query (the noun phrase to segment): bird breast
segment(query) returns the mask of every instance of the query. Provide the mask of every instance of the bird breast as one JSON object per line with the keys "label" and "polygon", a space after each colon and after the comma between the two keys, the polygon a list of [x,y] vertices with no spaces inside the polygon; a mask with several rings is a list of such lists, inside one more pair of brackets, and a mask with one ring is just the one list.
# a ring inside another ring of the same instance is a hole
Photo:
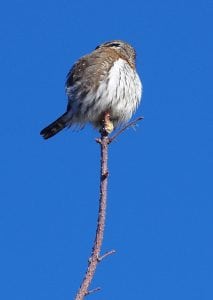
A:
{"label": "bird breast", "polygon": [[[91,87],[90,91],[82,99],[78,99],[73,100],[73,92],[70,98],[70,105],[75,113],[75,122],[83,123],[90,122],[95,125],[100,119],[101,115],[107,111],[109,111],[112,121],[117,124],[125,122],[129,120],[136,109],[140,101],[142,93],[142,85],[136,70],[129,65],[127,61],[119,58],[112,65],[109,71],[96,83],[96,87]],[[79,107],[78,103],[82,103]],[[81,98],[80,94],[78,98]]]}

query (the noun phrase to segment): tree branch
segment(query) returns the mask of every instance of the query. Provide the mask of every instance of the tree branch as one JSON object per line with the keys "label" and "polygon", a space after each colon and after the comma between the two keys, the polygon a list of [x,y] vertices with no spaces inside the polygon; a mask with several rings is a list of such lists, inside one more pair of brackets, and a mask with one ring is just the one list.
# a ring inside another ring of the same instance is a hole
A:
{"label": "tree branch", "polygon": [[87,270],[85,276],[78,292],[75,299],[78,300],[82,300],[87,295],[92,293],[88,289],[94,276],[95,271],[98,264],[102,259],[100,255],[104,232],[106,214],[107,194],[107,188],[109,172],[108,171],[108,150],[109,140],[108,133],[106,129],[109,116],[108,114],[105,114],[103,122],[103,127],[101,131],[101,138],[97,140],[101,147],[101,163],[100,186],[100,193],[99,206],[98,219],[95,239],[93,248],[91,256],[89,260]]}
{"label": "tree branch", "polygon": [[109,113],[105,113],[103,120],[103,126],[101,130],[101,137],[95,140],[100,145],[101,151],[101,162],[100,185],[100,191],[99,206],[97,226],[96,230],[96,234],[93,246],[91,256],[88,261],[88,264],[86,272],[80,287],[74,300],[83,300],[85,296],[86,296],[100,290],[100,287],[90,290],[88,290],[94,276],[98,263],[108,256],[114,254],[115,250],[108,251],[104,255],[100,256],[103,239],[106,215],[107,197],[107,189],[109,173],[108,168],[108,148],[109,144],[113,141],[122,133],[128,128],[135,125],[139,121],[144,118],[141,117],[129,123],[125,126],[113,136],[110,139],[109,134],[113,129],[113,125],[110,119]]}

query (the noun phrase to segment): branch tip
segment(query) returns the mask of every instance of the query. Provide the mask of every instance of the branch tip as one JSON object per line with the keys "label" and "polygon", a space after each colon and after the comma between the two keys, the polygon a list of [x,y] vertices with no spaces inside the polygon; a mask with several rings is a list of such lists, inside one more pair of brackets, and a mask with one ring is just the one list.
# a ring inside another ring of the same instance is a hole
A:
{"label": "branch tip", "polygon": [[114,250],[113,250],[106,252],[106,253],[98,258],[98,262],[100,262],[105,258],[110,255],[114,254],[116,251]]}
{"label": "branch tip", "polygon": [[111,137],[109,139],[109,143],[113,142],[115,139],[127,129],[130,127],[134,127],[136,124],[138,122],[144,119],[144,117],[140,116],[142,117],[139,117],[132,121],[127,124],[116,133]]}
{"label": "branch tip", "polygon": [[87,296],[100,290],[102,289],[100,287],[96,287],[98,288],[95,288],[86,292],[85,296]]}
{"label": "branch tip", "polygon": [[101,144],[101,139],[100,138],[96,138],[95,141],[99,144]]}

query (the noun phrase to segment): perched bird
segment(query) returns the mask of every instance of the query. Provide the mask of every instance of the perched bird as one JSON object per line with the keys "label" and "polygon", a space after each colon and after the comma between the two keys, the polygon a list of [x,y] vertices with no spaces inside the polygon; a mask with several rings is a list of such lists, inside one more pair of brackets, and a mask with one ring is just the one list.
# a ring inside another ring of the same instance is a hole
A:
{"label": "perched bird", "polygon": [[135,111],[140,101],[142,93],[142,85],[136,70],[135,64],[136,54],[134,48],[127,43],[120,40],[113,40],[97,46],[95,50],[89,54],[82,57],[74,64],[67,76],[66,85],[66,93],[68,97],[68,103],[66,112],[55,121],[41,131],[41,135],[46,139],[50,138],[66,127],[76,125],[82,128],[87,123],[91,123],[96,129],[101,129],[103,125],[103,120],[104,114],[109,113],[109,124],[107,124],[107,129],[108,133],[112,132],[117,126],[127,122]]}

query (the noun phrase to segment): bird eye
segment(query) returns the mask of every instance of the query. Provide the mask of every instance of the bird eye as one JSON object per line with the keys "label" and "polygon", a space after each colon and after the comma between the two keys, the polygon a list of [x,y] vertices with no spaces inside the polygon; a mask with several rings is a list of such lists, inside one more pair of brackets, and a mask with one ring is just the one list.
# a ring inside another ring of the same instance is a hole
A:
{"label": "bird eye", "polygon": [[107,47],[120,47],[121,46],[120,43],[115,43],[117,42],[113,43],[107,42],[107,43],[99,45],[94,49],[96,50],[102,47],[102,46]]}
{"label": "bird eye", "polygon": [[108,45],[106,46],[113,47],[120,47],[120,44],[118,43],[111,43]]}

